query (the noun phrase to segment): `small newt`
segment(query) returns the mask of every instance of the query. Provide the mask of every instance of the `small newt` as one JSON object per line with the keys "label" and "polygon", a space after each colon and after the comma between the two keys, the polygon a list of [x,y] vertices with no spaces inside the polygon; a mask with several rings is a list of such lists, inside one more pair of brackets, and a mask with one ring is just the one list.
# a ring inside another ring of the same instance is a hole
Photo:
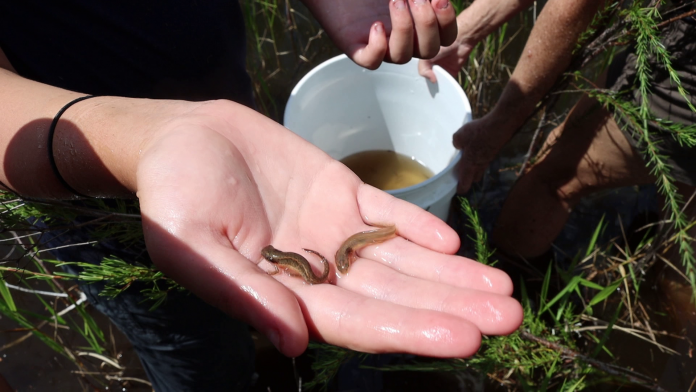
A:
{"label": "small newt", "polygon": [[350,266],[357,258],[356,252],[360,249],[366,246],[383,242],[396,236],[397,233],[395,225],[390,225],[375,230],[365,231],[352,235],[341,245],[336,254],[335,258],[337,269],[343,274],[347,273]]}
{"label": "small newt", "polygon": [[302,256],[296,253],[290,252],[284,252],[276,249],[272,246],[268,245],[261,250],[262,256],[274,265],[275,271],[269,274],[273,275],[279,272],[279,265],[293,270],[300,274],[304,280],[311,284],[316,284],[325,282],[328,277],[330,268],[327,259],[317,252],[312,250],[303,248],[306,252],[314,254],[321,258],[324,269],[321,276],[316,276],[313,271],[309,262]]}

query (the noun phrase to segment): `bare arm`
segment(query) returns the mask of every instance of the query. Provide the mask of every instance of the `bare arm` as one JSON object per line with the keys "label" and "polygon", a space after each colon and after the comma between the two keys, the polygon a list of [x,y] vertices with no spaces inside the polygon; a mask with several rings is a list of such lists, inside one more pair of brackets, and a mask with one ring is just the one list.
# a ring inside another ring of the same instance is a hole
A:
{"label": "bare arm", "polygon": [[533,0],[476,0],[457,17],[458,33],[456,43],[465,44],[472,47],[482,40],[515,15],[527,8],[535,1]]}
{"label": "bare arm", "polygon": [[[55,130],[55,161],[61,173],[74,188],[86,194],[97,196],[133,197],[135,179],[132,175],[138,156],[132,152],[142,150],[148,135],[147,129],[135,129],[128,133],[114,131],[125,126],[119,119],[128,120],[123,116],[116,115],[125,100],[111,97],[101,97],[79,103],[65,113]],[[0,62],[6,65],[0,72],[0,106],[3,120],[0,124],[0,159],[3,165],[0,175],[0,180],[12,189],[25,196],[48,198],[68,198],[72,196],[56,178],[51,168],[47,149],[49,125],[61,107],[71,100],[84,95],[39,83],[23,78],[6,69],[10,67],[5,56],[1,54]],[[86,115],[88,108],[100,107],[98,116]],[[107,128],[108,133],[98,135],[91,130]],[[113,121],[106,121],[105,116],[113,117]]]}
{"label": "bare arm", "polygon": [[430,60],[420,60],[419,65],[419,71],[421,75],[427,77],[432,83],[436,82],[436,77],[432,69],[433,65],[439,65],[455,77],[466,63],[471,52],[478,43],[519,12],[529,7],[535,0],[477,0],[459,14],[456,19],[458,31],[457,37],[452,45],[442,47],[437,56]]}
{"label": "bare arm", "polygon": [[[227,101],[190,102],[182,101],[98,97],[77,103],[64,113],[56,132],[56,163],[66,181],[79,192],[91,196],[138,196],[148,252],[158,268],[207,302],[251,324],[267,336],[286,356],[297,356],[305,350],[309,337],[366,352],[405,352],[444,357],[459,357],[473,355],[480,343],[480,334],[509,334],[521,324],[522,308],[510,297],[512,282],[503,272],[454,255],[460,244],[457,234],[443,222],[419,208],[366,185],[346,167],[275,122],[239,104]],[[72,99],[84,95],[25,79],[6,69],[0,69],[0,180],[25,196],[63,198],[71,196],[52,173],[46,149],[48,127],[55,113]],[[306,285],[299,280],[282,275],[267,276],[260,252],[268,244],[292,251],[304,246],[333,255],[346,237],[381,221],[393,222],[400,229],[399,236],[375,249],[366,248],[348,276],[332,280],[332,284]]]}
{"label": "bare arm", "polygon": [[571,56],[579,37],[586,29],[604,0],[549,0],[542,10],[524,48],[523,52],[512,75],[495,107],[484,117],[466,124],[454,135],[453,141],[455,146],[463,151],[463,158],[460,164],[460,191],[466,191],[473,181],[478,181],[482,176],[487,166],[533,111],[539,101],[549,90],[571,61]]}
{"label": "bare arm", "polygon": [[[567,68],[572,58],[572,53],[581,34],[586,30],[604,0],[550,0],[543,8],[529,37],[511,78],[505,88],[493,112],[497,115],[504,113],[509,117],[512,112],[514,125],[518,128],[531,113],[539,101],[549,90],[563,71]],[[510,137],[515,129],[507,129]]]}

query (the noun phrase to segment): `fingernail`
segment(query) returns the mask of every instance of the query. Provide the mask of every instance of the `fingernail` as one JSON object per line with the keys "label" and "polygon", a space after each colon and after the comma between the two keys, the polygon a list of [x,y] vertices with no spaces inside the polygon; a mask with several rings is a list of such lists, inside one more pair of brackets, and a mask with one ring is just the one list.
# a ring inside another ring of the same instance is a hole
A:
{"label": "fingernail", "polygon": [[414,5],[416,5],[420,6],[426,3],[428,1],[426,0],[412,0]]}
{"label": "fingernail", "polygon": [[450,4],[451,3],[447,0],[440,0],[438,4],[438,8],[442,10],[449,8]]}
{"label": "fingernail", "polygon": [[382,27],[381,23],[376,23],[372,25],[375,32],[380,33],[382,32]]}
{"label": "fingernail", "polygon": [[406,8],[406,4],[404,0],[392,0],[392,1],[394,4],[395,9],[400,10]]}

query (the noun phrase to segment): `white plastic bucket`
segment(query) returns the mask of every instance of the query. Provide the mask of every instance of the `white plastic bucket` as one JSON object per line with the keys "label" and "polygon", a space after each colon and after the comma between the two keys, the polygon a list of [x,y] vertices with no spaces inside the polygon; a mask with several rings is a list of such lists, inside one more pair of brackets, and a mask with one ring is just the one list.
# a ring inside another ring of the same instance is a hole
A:
{"label": "white plastic bucket", "polygon": [[467,98],[456,80],[441,68],[435,66],[438,83],[431,83],[418,74],[416,58],[405,65],[383,64],[373,72],[356,65],[346,55],[340,55],[321,64],[306,75],[294,88],[287,103],[284,118],[284,126],[328,153],[332,158],[340,160],[355,153],[367,150],[392,150],[414,158],[433,171],[434,176],[416,185],[386,192],[415,204],[445,220],[456,188],[456,179],[452,170],[462,154],[452,146],[452,134],[471,119],[471,109]]}

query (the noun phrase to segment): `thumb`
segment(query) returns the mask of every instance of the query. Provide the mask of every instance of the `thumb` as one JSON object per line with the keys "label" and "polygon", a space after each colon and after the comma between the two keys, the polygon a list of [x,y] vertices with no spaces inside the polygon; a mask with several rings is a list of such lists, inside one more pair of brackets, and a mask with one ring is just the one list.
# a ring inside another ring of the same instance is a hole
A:
{"label": "thumb", "polygon": [[376,22],[371,26],[367,45],[360,42],[356,42],[349,46],[345,52],[357,64],[365,68],[373,70],[378,68],[384,59],[388,49],[388,41],[384,27],[381,22]]}
{"label": "thumb", "polygon": [[470,188],[473,181],[474,173],[474,168],[470,165],[466,163],[463,155],[462,158],[455,168],[455,172],[458,178],[457,191],[458,194],[464,194],[469,191]]}
{"label": "thumb", "polygon": [[465,124],[457,131],[453,135],[453,146],[460,150],[464,149],[468,143],[467,142],[469,131],[471,124],[478,120],[474,120]]}
{"label": "thumb", "polygon": [[430,82],[434,83],[438,82],[433,68],[433,63],[428,60],[419,60],[418,65],[418,71],[420,75],[428,79]]}

